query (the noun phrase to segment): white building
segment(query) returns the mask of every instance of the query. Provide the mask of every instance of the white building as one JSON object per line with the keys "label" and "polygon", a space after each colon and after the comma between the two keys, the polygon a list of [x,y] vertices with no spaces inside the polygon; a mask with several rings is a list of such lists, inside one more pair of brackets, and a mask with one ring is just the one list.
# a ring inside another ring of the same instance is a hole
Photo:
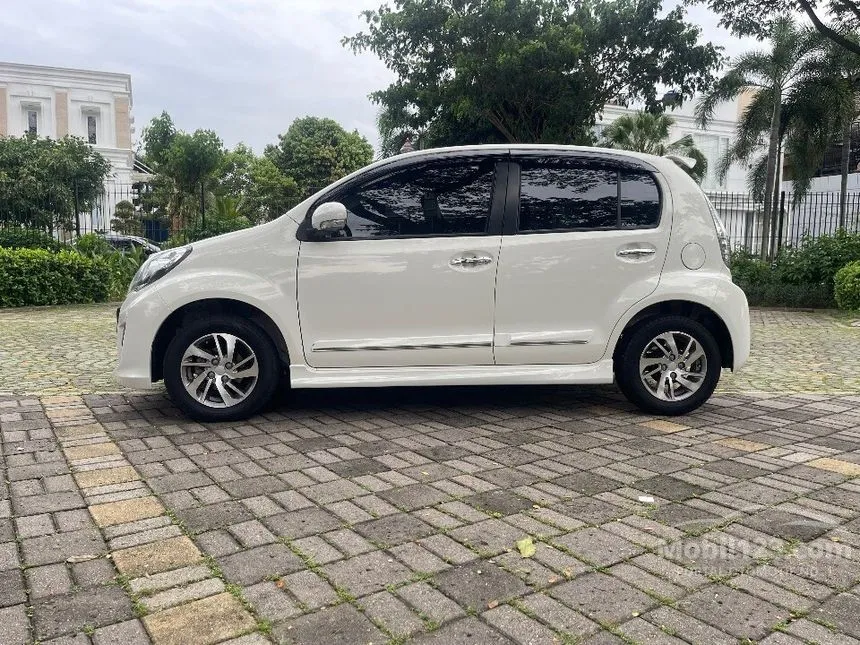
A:
{"label": "white building", "polygon": [[[738,121],[753,95],[749,93],[743,93],[735,100],[721,103],[716,107],[715,112],[706,129],[699,128],[694,115],[697,99],[688,100],[681,106],[666,111],[676,121],[671,129],[669,141],[675,141],[689,134],[708,160],[708,171],[701,185],[711,198],[729,232],[733,245],[755,249],[759,243],[762,211],[761,204],[755,202],[749,194],[747,179],[747,168],[740,164],[733,164],[724,178],[719,178],[717,168],[735,136]],[[596,128],[597,134],[620,116],[637,112],[638,108],[607,105]]]}
{"label": "white building", "polygon": [[77,220],[81,232],[108,230],[116,202],[133,199],[132,184],[152,178],[147,169],[135,160],[132,144],[134,126],[131,76],[127,74],[0,62],[0,136],[19,136],[29,134],[56,139],[69,135],[81,138],[111,163],[111,172],[106,180],[104,193],[90,212],[78,214]]}
{"label": "white building", "polygon": [[[669,141],[674,141],[690,134],[696,145],[704,154],[708,160],[708,172],[702,183],[702,188],[708,192],[747,192],[745,169],[737,165],[731,167],[726,177],[721,180],[716,174],[719,161],[725,153],[734,137],[738,119],[748,103],[747,95],[743,95],[736,100],[719,104],[712,119],[704,130],[697,125],[694,115],[696,99],[686,101],[682,106],[669,109],[665,112],[674,119],[675,123],[671,129]],[[635,114],[640,108],[607,104],[595,130],[598,134],[607,126],[623,115]]]}
{"label": "white building", "polygon": [[126,74],[0,62],[0,135],[15,136],[31,133],[56,139],[68,135],[77,136],[87,141],[110,162],[112,167],[111,182],[121,184],[131,183],[134,164],[132,145],[133,125],[131,76]]}

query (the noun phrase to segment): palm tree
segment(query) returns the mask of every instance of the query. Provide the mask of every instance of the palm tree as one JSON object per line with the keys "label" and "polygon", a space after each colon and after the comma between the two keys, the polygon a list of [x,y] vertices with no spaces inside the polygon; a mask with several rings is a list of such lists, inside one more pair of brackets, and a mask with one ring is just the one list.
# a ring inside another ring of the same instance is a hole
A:
{"label": "palm tree", "polygon": [[[822,163],[825,153],[834,141],[842,141],[839,223],[840,229],[845,227],[847,215],[847,187],[850,159],[852,126],[860,115],[860,56],[841,47],[830,44],[808,58],[804,65],[802,76],[785,108],[788,115],[786,126],[787,134],[786,151],[791,160],[795,176],[794,181],[795,200],[799,201],[808,190],[812,179]],[[857,35],[845,34],[846,38],[857,41]]]}
{"label": "palm tree", "polygon": [[[783,17],[774,21],[770,32],[770,51],[754,50],[741,55],[732,61],[729,70],[701,99],[696,107],[696,116],[701,127],[705,127],[713,117],[717,105],[736,98],[745,91],[753,90],[755,94],[738,123],[736,136],[720,166],[719,173],[724,177],[733,161],[750,165],[750,179],[754,192],[764,197],[761,256],[765,260],[770,253],[771,239],[771,223],[777,208],[779,197],[778,166],[782,139],[785,133],[783,118],[783,104],[800,78],[807,56],[820,45],[820,37],[809,28],[798,25],[791,17]],[[763,135],[767,136],[766,154],[761,155]]]}
{"label": "palm tree", "polygon": [[675,124],[674,119],[667,115],[640,111],[631,115],[622,115],[603,130],[601,143],[607,147],[623,149],[662,156],[672,154],[692,158],[696,164],[691,168],[683,164],[678,164],[698,182],[702,181],[707,172],[707,158],[695,145],[692,135],[687,135],[673,142],[668,142],[671,127]]}

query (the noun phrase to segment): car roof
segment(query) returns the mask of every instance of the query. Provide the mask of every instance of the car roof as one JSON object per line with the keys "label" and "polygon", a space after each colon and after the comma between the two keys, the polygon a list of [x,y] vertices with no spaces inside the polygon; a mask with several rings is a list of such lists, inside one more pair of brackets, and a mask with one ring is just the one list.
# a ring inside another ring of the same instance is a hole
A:
{"label": "car roof", "polygon": [[365,170],[394,162],[425,157],[442,156],[461,154],[510,154],[515,155],[544,153],[554,155],[563,154],[580,155],[597,159],[602,158],[616,160],[629,160],[658,169],[665,163],[666,158],[650,154],[614,148],[552,144],[532,144],[514,143],[512,144],[489,144],[432,148],[413,151],[392,156],[378,161],[365,168]]}
{"label": "car roof", "polygon": [[139,242],[144,243],[149,243],[149,241],[144,238],[137,236],[123,234],[111,233],[104,233],[103,236],[107,239],[120,240],[118,241],[126,240],[130,240]]}
{"label": "car roof", "polygon": [[487,144],[430,148],[403,153],[381,160],[377,163],[395,159],[403,159],[413,157],[430,156],[438,154],[461,153],[529,153],[581,153],[591,156],[627,157],[652,162],[663,158],[654,155],[621,149],[557,144],[536,144],[513,143],[509,144]]}

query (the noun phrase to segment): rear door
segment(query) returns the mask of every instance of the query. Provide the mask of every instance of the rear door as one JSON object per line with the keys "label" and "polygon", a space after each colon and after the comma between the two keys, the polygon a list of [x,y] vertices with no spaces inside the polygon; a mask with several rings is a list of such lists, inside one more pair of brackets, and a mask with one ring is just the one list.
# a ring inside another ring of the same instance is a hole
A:
{"label": "rear door", "polygon": [[354,182],[325,200],[343,202],[348,211],[346,236],[329,239],[313,238],[303,226],[299,232],[298,298],[302,340],[306,361],[311,367],[389,367],[492,364],[494,291],[507,177],[505,156],[483,154],[412,161],[407,165],[393,163],[394,169]]}
{"label": "rear door", "polygon": [[613,327],[627,309],[656,289],[667,250],[671,218],[654,172],[619,161],[605,161],[576,157],[515,156],[511,165],[509,199],[503,238],[498,276],[495,327],[495,360],[497,364],[578,364],[598,361],[603,355]]}

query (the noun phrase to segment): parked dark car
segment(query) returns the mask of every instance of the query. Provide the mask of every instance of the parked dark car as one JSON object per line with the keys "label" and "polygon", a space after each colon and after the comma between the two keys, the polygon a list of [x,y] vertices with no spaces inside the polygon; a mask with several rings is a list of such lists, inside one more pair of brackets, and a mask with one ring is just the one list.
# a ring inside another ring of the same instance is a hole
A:
{"label": "parked dark car", "polygon": [[120,234],[112,233],[106,233],[101,235],[108,243],[116,249],[122,252],[127,252],[139,247],[143,249],[143,253],[147,256],[157,252],[161,251],[161,248],[143,237]]}

